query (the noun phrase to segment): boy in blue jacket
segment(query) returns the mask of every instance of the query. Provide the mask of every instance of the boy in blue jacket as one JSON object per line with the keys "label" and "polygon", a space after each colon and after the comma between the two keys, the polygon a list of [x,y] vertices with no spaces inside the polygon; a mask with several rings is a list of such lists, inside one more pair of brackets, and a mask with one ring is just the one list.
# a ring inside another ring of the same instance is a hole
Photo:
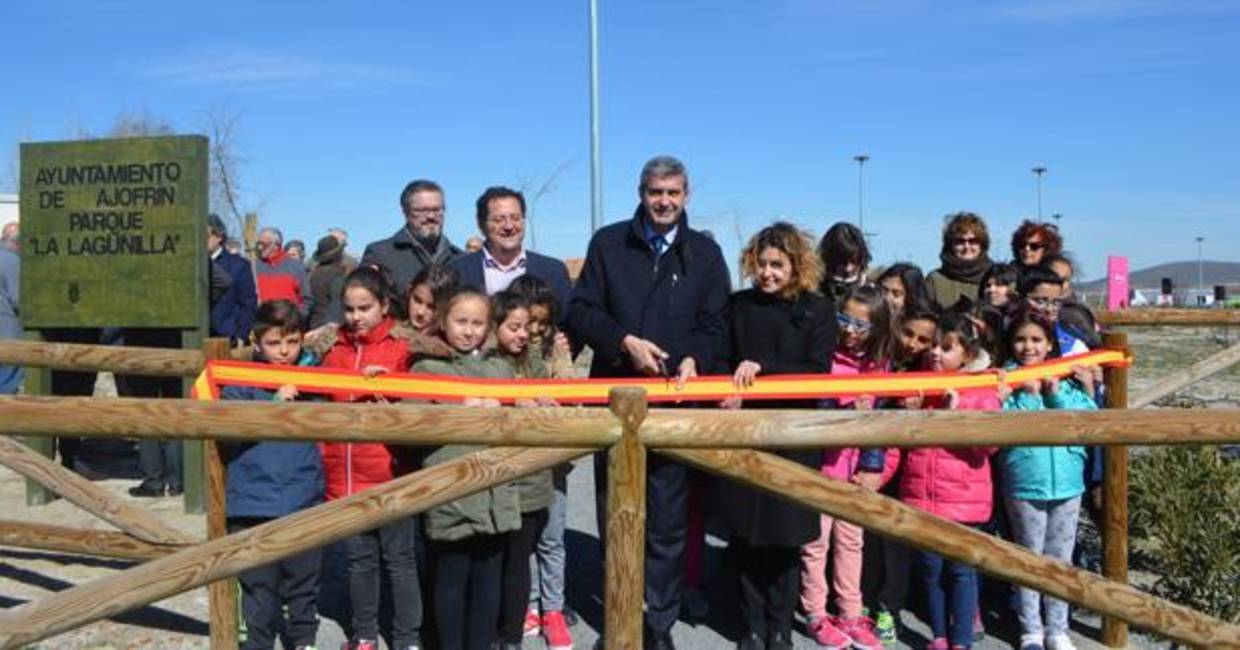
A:
{"label": "boy in blue jacket", "polygon": [[[283,442],[266,441],[220,445],[226,468],[226,515],[229,533],[259,525],[320,503],[324,499],[325,481],[320,452],[314,442]],[[317,606],[321,551],[315,549],[241,574],[241,607],[247,634],[240,648],[269,650],[274,647],[276,637],[283,627],[286,641],[298,650],[314,648],[318,627]],[[301,317],[297,307],[287,300],[262,303],[255,316],[252,334],[256,361],[278,365],[297,365],[302,353]],[[297,387],[285,384],[274,392],[254,387],[225,386],[220,394],[223,400],[290,401],[299,398]],[[283,607],[287,607],[287,621],[282,621]]]}

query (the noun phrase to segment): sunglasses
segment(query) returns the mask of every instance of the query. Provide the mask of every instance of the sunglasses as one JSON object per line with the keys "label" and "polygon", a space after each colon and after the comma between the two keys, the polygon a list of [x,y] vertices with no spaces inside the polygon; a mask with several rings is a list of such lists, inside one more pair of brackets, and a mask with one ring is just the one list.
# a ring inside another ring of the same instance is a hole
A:
{"label": "sunglasses", "polygon": [[981,244],[981,240],[976,237],[959,237],[954,239],[954,244],[959,245],[972,246]]}
{"label": "sunglasses", "polygon": [[842,329],[851,330],[860,333],[867,333],[874,327],[870,322],[860,319],[854,318],[841,312],[836,315],[837,323]]}
{"label": "sunglasses", "polygon": [[1022,244],[1022,248],[1026,250],[1037,251],[1041,251],[1046,247],[1046,243],[1040,241],[1036,242],[1027,241]]}

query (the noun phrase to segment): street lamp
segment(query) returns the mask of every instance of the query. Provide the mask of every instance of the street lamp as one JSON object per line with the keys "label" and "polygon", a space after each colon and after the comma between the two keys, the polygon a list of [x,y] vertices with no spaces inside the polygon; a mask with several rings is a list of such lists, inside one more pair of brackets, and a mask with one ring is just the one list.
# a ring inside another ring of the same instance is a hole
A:
{"label": "street lamp", "polygon": [[1062,214],[1058,213],[1052,214],[1052,218],[1055,222],[1056,229],[1059,230],[1060,228],[1060,222],[1062,218]]}
{"label": "street lamp", "polygon": [[597,0],[589,0],[589,61],[590,99],[589,103],[590,121],[590,158],[591,232],[597,231],[602,226],[601,154],[599,114],[600,101],[599,96],[599,58],[597,8]]}
{"label": "street lamp", "polygon": [[1197,243],[1198,280],[1198,287],[1199,293],[1198,304],[1202,304],[1205,302],[1204,297],[1203,260],[1203,256],[1202,256],[1204,237],[1198,235],[1195,239]]}
{"label": "street lamp", "polygon": [[1042,196],[1041,183],[1043,174],[1048,171],[1046,167],[1042,166],[1034,166],[1031,170],[1037,177],[1036,185],[1037,189],[1037,207],[1038,221],[1042,223]]}
{"label": "street lamp", "polygon": [[863,153],[853,157],[854,160],[858,162],[858,227],[864,234],[863,205],[863,171],[864,165],[871,157]]}

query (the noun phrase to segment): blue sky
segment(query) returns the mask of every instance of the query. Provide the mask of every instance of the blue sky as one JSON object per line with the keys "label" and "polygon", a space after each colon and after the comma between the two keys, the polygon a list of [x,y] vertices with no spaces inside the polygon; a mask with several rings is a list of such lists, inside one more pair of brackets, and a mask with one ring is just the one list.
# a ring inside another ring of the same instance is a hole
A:
{"label": "blue sky", "polygon": [[[1036,2],[985,2],[773,0],[759,2],[600,0],[604,221],[628,218],[635,203],[637,170],[652,154],[671,153],[688,163],[692,179],[691,223],[714,230],[733,261],[739,238],[782,216],[820,234],[831,222],[857,218],[857,153],[870,154],[865,171],[865,221],[880,263],[909,257],[930,269],[936,265],[942,215],[967,208],[987,216],[1003,259],[1009,234],[1021,218],[1036,214],[1034,165],[1044,165],[1043,213],[1061,213],[1065,237],[1090,278],[1102,274],[1106,253],[1127,253],[1135,267],[1196,256],[1195,235],[1206,235],[1206,259],[1240,259],[1240,2],[1051,0]],[[403,183],[418,176],[436,179],[447,188],[449,237],[459,243],[473,233],[473,199],[489,184],[534,186],[564,165],[554,189],[532,209],[537,249],[558,256],[581,255],[589,234],[587,2],[146,3],[114,2],[9,2],[3,10],[7,53],[0,61],[0,145],[6,150],[0,184],[12,186],[17,142],[68,139],[80,131],[105,132],[119,114],[144,112],[185,132],[202,132],[210,110],[236,115],[245,204],[262,208],[263,221],[311,243],[333,224],[348,228],[353,248],[390,234],[402,223],[396,200]]]}

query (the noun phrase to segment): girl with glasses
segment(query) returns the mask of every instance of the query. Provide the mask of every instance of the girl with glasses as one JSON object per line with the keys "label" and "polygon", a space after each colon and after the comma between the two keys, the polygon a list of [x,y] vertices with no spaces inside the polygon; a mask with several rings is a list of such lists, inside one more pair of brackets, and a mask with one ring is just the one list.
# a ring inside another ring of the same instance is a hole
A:
{"label": "girl with glasses", "polygon": [[[803,547],[801,553],[801,605],[807,617],[809,633],[822,646],[830,648],[856,648],[860,650],[876,650],[882,647],[871,620],[862,614],[861,578],[863,559],[863,531],[859,526],[821,514],[821,531],[817,539]],[[861,285],[850,290],[841,301],[837,321],[837,336],[831,368],[832,375],[856,375],[888,371],[892,339],[890,310],[881,290],[872,285]],[[852,448],[831,448],[822,454],[821,471],[823,475],[840,480],[850,481],[872,490],[878,489],[885,462],[885,450]],[[865,410],[873,409],[875,399],[871,396],[827,400],[826,407]],[[834,592],[837,616],[829,617],[827,613],[828,580],[825,574],[829,552],[831,556],[832,574],[829,585]]]}

